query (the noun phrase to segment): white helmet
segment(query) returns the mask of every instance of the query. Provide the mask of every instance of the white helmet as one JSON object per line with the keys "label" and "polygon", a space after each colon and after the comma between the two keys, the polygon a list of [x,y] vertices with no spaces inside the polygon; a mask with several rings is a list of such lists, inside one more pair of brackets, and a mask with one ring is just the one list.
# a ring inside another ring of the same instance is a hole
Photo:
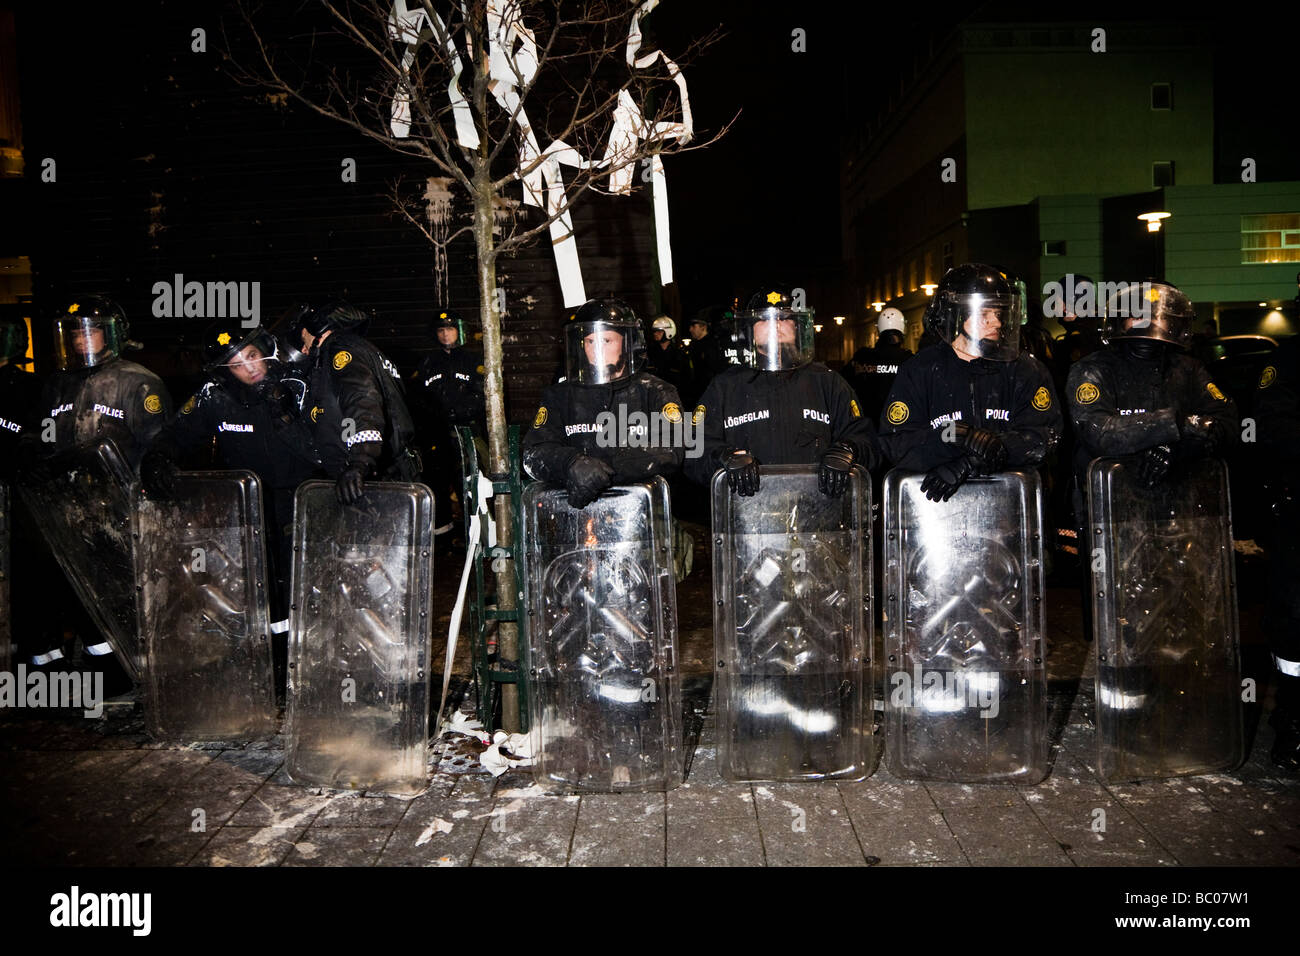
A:
{"label": "white helmet", "polygon": [[877,324],[878,332],[882,334],[888,331],[894,331],[905,334],[905,319],[903,313],[896,308],[891,307],[883,310],[880,314]]}
{"label": "white helmet", "polygon": [[661,315],[653,320],[652,325],[652,330],[664,330],[670,340],[676,338],[676,326],[674,321],[669,317],[665,315]]}

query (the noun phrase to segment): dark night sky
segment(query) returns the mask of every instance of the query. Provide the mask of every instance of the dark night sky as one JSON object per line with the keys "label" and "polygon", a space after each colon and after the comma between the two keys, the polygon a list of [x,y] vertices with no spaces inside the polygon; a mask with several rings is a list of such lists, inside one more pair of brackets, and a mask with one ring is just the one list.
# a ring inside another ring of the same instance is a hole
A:
{"label": "dark night sky", "polygon": [[[688,39],[721,25],[725,38],[685,67],[698,131],[716,131],[740,110],[739,120],[720,144],[666,160],[678,281],[687,311],[769,280],[802,281],[809,271],[834,269],[840,262],[838,184],[841,130],[854,110],[868,117],[960,19],[974,11],[1011,20],[1053,15],[1062,19],[1158,19],[1169,16],[1169,5],[1114,4],[1064,9],[1033,4],[936,4],[914,5],[754,3],[740,0],[665,0],[647,21],[653,37],[672,56],[685,48]],[[25,102],[49,104],[61,93],[60,114],[31,125],[32,140],[57,135],[66,157],[70,143],[86,166],[108,150],[129,154],[134,129],[166,121],[161,108],[185,99],[185,84],[202,80],[195,97],[232,96],[219,77],[195,74],[189,60],[178,56],[174,71],[157,69],[167,59],[149,49],[158,42],[151,12],[161,8],[208,23],[231,10],[231,3],[142,0],[126,5],[39,4],[42,28],[40,35],[19,35]],[[1214,22],[1222,53],[1248,57],[1250,69],[1226,69],[1220,75],[1216,141],[1234,149],[1249,145],[1255,155],[1297,156],[1291,111],[1276,106],[1293,84],[1294,32],[1279,28],[1282,7],[1250,7],[1246,14]],[[301,111],[288,111],[279,121],[283,134],[266,139],[266,150],[303,150],[344,135]],[[172,134],[200,159],[238,146],[202,126],[178,122]],[[1033,117],[1008,117],[1008,136],[1032,130]],[[149,85],[142,102],[159,104],[159,116],[144,116],[138,106],[141,84]],[[792,30],[806,30],[806,53],[792,51]],[[229,236],[213,242],[216,256],[232,252]],[[115,199],[123,209],[145,198],[124,193]],[[280,11],[300,8],[296,2],[267,5]],[[266,155],[257,162],[273,166],[277,157]]]}

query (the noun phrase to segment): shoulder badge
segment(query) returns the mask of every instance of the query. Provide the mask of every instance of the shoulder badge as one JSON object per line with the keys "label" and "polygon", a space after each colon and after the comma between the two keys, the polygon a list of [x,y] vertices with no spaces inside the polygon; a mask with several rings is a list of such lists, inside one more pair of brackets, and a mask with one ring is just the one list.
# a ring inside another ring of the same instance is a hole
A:
{"label": "shoulder badge", "polygon": [[188,415],[192,413],[196,406],[196,398],[192,395],[185,403],[180,410],[182,414]]}
{"label": "shoulder badge", "polygon": [[1090,382],[1082,382],[1076,390],[1076,399],[1080,405],[1088,405],[1097,401],[1100,396],[1100,392],[1096,385]]}
{"label": "shoulder badge", "polygon": [[333,359],[333,366],[335,370],[342,370],[351,362],[352,358],[350,352],[344,350],[337,353]]}
{"label": "shoulder badge", "polygon": [[161,398],[155,394],[148,394],[144,400],[143,404],[146,411],[151,414],[159,414],[162,410],[162,405]]}
{"label": "shoulder badge", "polygon": [[1271,386],[1275,382],[1277,375],[1277,371],[1274,366],[1268,365],[1262,371],[1258,385],[1258,389],[1265,389]]}
{"label": "shoulder badge", "polygon": [[692,417],[692,424],[698,426],[703,422],[705,415],[706,408],[702,403],[695,408]]}
{"label": "shoulder badge", "polygon": [[1223,401],[1228,401],[1222,392],[1212,381],[1207,384],[1207,390],[1216,400]]}
{"label": "shoulder badge", "polygon": [[535,417],[533,424],[533,428],[539,428],[543,426],[547,419],[547,410],[545,406],[540,406]]}
{"label": "shoulder badge", "polygon": [[682,416],[679,406],[675,403],[669,402],[663,408],[662,413],[664,417],[669,423],[676,424],[681,422]]}
{"label": "shoulder badge", "polygon": [[477,372],[480,376],[485,375],[485,366],[480,364],[476,369]]}
{"label": "shoulder badge", "polygon": [[323,407],[313,406],[311,409],[309,414],[312,422],[316,423],[320,414],[324,411]]}
{"label": "shoulder badge", "polygon": [[856,400],[851,399],[850,404],[850,410],[854,418],[861,418],[861,412]]}
{"label": "shoulder badge", "polygon": [[896,425],[900,425],[906,422],[909,416],[910,412],[907,405],[900,401],[895,401],[889,407],[887,411],[887,421],[891,424]]}
{"label": "shoulder badge", "polygon": [[1045,411],[1050,409],[1052,402],[1049,390],[1044,386],[1040,386],[1035,393],[1032,400],[1032,406],[1039,411]]}

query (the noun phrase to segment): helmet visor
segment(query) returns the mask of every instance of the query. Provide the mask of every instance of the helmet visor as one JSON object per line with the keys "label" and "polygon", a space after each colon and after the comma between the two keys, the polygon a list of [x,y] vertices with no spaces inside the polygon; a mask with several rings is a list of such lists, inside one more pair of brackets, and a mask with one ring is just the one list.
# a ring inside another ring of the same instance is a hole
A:
{"label": "helmet visor", "polygon": [[112,317],[68,314],[56,319],[54,339],[57,368],[64,371],[104,364],[120,354],[122,345],[119,325]]}
{"label": "helmet visor", "polygon": [[592,321],[571,323],[566,329],[566,368],[569,381],[587,385],[605,384],[627,378],[639,368],[640,356],[643,346],[640,342],[639,328],[634,323],[620,322]]}
{"label": "helmet visor", "polygon": [[812,362],[814,350],[813,312],[809,311],[793,311],[786,309],[771,308],[756,312],[747,312],[737,316],[744,364],[765,371],[778,371],[796,368]]}
{"label": "helmet visor", "polygon": [[1173,287],[1149,282],[1137,283],[1126,283],[1106,299],[1105,327],[1108,341],[1124,339],[1147,339],[1165,342],[1183,349],[1189,348],[1195,308],[1185,294]]}
{"label": "helmet visor", "polygon": [[951,341],[954,347],[965,354],[997,361],[1011,361],[1018,356],[1020,327],[1025,313],[1023,296],[1016,292],[1003,295],[990,295],[979,293],[950,293],[944,293],[947,299],[945,312],[952,317]]}

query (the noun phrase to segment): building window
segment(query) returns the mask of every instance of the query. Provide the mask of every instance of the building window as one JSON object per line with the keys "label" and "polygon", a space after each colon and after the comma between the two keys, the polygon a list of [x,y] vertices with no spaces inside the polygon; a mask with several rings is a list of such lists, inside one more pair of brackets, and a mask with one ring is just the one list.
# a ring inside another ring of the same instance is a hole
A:
{"label": "building window", "polygon": [[914,259],[909,262],[908,283],[908,287],[907,291],[914,291],[918,288],[917,273],[917,260]]}
{"label": "building window", "polygon": [[1043,256],[1065,256],[1067,244],[1065,240],[1047,240],[1043,242]]}
{"label": "building window", "polygon": [[947,241],[942,244],[942,268],[944,274],[954,266],[953,244],[951,241]]}
{"label": "building window", "polygon": [[1300,262],[1300,213],[1274,213],[1241,216],[1241,264],[1256,264]]}
{"label": "building window", "polygon": [[1158,83],[1153,83],[1151,87],[1151,110],[1172,110],[1172,85],[1167,82],[1162,82]]}
{"label": "building window", "polygon": [[1174,168],[1174,161],[1161,161],[1152,163],[1152,188],[1161,188],[1175,185]]}
{"label": "building window", "polygon": [[924,275],[923,273],[924,282],[928,284],[934,282],[933,265],[933,250],[927,250],[924,255]]}

